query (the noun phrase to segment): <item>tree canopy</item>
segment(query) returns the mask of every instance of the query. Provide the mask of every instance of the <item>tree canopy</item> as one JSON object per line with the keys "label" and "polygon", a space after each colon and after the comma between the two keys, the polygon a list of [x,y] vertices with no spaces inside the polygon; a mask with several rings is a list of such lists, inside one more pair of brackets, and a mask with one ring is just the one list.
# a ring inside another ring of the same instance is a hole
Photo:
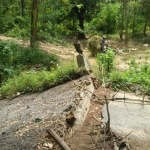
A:
{"label": "tree canopy", "polygon": [[[129,38],[139,35],[147,36],[149,31],[148,29],[150,24],[150,5],[148,0],[120,0],[122,1],[114,0],[52,0],[40,0],[36,1],[32,0],[16,0],[12,1],[4,0],[6,1],[0,0],[0,9],[1,7],[0,16],[0,33],[5,34],[9,36],[14,36],[20,38],[24,38],[31,39],[31,42],[38,40],[48,40],[51,38],[55,38],[59,39],[64,38],[70,38],[75,36],[81,39],[85,39],[87,34],[111,34],[118,33],[121,40],[127,42]],[[33,44],[30,45],[33,46]]]}

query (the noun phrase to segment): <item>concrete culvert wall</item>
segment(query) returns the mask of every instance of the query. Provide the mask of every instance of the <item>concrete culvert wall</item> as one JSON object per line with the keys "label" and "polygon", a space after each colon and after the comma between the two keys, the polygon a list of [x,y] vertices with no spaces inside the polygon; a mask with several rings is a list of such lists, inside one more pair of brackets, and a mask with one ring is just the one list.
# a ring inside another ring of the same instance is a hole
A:
{"label": "concrete culvert wall", "polygon": [[97,35],[95,35],[91,37],[88,41],[88,48],[90,52],[91,52],[94,57],[97,53],[98,52],[100,51],[100,41],[101,37]]}

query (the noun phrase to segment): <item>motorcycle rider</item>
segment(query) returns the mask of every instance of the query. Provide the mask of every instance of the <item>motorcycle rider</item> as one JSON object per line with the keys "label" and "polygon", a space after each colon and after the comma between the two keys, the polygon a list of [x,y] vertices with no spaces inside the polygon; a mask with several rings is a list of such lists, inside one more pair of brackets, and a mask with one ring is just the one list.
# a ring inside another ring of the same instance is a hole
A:
{"label": "motorcycle rider", "polygon": [[105,52],[108,47],[108,41],[106,35],[103,35],[102,40],[100,42],[100,50],[101,52]]}

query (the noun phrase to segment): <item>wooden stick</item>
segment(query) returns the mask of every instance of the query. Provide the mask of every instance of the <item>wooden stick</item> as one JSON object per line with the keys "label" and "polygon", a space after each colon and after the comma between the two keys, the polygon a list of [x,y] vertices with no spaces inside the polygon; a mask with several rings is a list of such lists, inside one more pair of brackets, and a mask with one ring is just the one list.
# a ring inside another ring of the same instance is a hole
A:
{"label": "wooden stick", "polygon": [[62,140],[64,139],[61,139],[53,129],[48,129],[50,130],[46,129],[47,133],[51,136],[52,136],[52,137],[60,147],[64,150],[71,150],[67,144]]}
{"label": "wooden stick", "polygon": [[107,123],[107,129],[106,133],[108,130],[108,134],[110,131],[110,117],[109,106],[108,106],[110,101],[108,101],[106,96],[105,95],[106,108],[108,120]]}

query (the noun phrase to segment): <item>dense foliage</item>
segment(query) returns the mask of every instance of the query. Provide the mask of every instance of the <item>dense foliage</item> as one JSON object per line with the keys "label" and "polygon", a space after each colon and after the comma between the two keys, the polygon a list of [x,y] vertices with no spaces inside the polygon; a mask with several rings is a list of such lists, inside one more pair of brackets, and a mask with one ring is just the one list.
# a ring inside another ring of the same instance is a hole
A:
{"label": "dense foliage", "polygon": [[94,57],[99,51],[100,53],[100,40],[101,40],[100,36],[96,35],[92,36],[92,37],[88,39],[88,49],[91,53]]}
{"label": "dense foliage", "polygon": [[16,43],[11,41],[0,41],[0,83],[4,82],[6,80],[10,77],[12,77],[18,75],[21,71],[25,70],[34,69],[49,70],[54,67],[55,67],[58,62],[58,58],[56,55],[52,54],[48,54],[47,52],[39,50],[34,50],[28,47],[22,47]]}
{"label": "dense foliage", "polygon": [[52,41],[54,38],[59,39],[63,39],[69,37],[76,36],[78,33],[83,36],[87,34],[93,34],[98,33],[99,35],[104,34],[118,33],[121,40],[125,40],[126,43],[130,37],[133,37],[141,34],[145,36],[147,35],[150,21],[150,4],[148,0],[132,0],[128,1],[124,0],[120,1],[116,0],[74,0],[57,0],[53,1],[49,0],[37,1],[38,2],[35,7],[31,7],[33,1],[25,0],[16,0],[12,1],[4,0],[6,1],[1,0],[0,7],[1,7],[0,16],[0,33],[4,33],[10,36],[20,37],[25,38],[30,38],[30,34],[31,26],[34,26],[30,22],[32,19],[32,8],[36,13],[37,20],[33,20],[35,25],[37,21],[37,30],[32,30],[37,32],[37,40],[43,40]]}
{"label": "dense foliage", "polygon": [[115,54],[113,50],[109,48],[108,48],[106,52],[107,53],[97,53],[96,57],[100,73],[101,73],[101,76],[105,77],[109,77],[110,73],[111,73],[115,66],[114,65]]}
{"label": "dense foliage", "polygon": [[[150,20],[150,5],[149,0],[105,0],[15,0],[11,1],[7,0],[0,0],[0,33],[9,36],[26,39],[30,39],[30,47],[24,48],[13,42],[6,42],[0,41],[0,82],[1,86],[0,91],[2,97],[6,97],[7,95],[12,95],[17,92],[22,93],[33,91],[37,91],[41,88],[53,86],[58,82],[64,81],[66,80],[65,76],[61,76],[59,69],[51,74],[52,68],[57,68],[58,59],[55,55],[49,54],[38,49],[38,45],[35,41],[45,41],[52,42],[56,41],[58,42],[70,40],[76,37],[82,39],[86,38],[86,35],[98,35],[97,46],[93,45],[89,42],[88,44],[93,55],[96,55],[99,48],[98,40],[102,34],[114,34],[127,44],[129,39],[136,37],[143,40],[142,42],[149,42],[150,36],[149,32]],[[99,68],[106,81],[111,81],[114,89],[125,87],[128,83],[141,84],[146,93],[150,94],[150,88],[148,76],[149,74],[149,67],[146,63],[139,67],[133,59],[129,70],[122,72],[116,70],[113,63],[114,59],[113,51],[109,50],[106,54],[98,54],[97,57]],[[71,66],[66,73],[67,75],[71,70],[71,76],[73,72]],[[16,90],[11,87],[9,84],[16,85]],[[44,76],[43,83],[40,83],[41,76]],[[52,78],[53,74],[57,77]],[[15,75],[19,78],[14,79]],[[32,81],[29,80],[30,77]],[[41,73],[40,75],[39,69]]]}

